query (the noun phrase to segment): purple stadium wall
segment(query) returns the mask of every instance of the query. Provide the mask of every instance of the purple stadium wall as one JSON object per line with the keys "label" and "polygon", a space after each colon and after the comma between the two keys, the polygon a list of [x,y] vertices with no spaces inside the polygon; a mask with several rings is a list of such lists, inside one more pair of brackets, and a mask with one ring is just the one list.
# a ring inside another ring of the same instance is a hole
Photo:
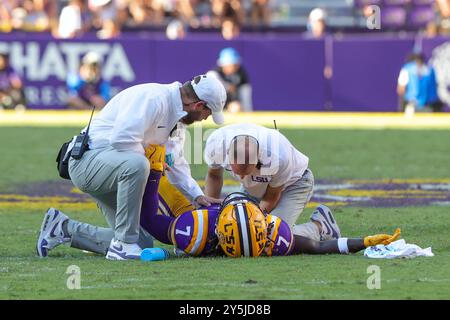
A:
{"label": "purple stadium wall", "polygon": [[[10,52],[12,65],[24,76],[27,97],[31,108],[63,108],[66,94],[65,87],[65,78],[68,72],[76,70],[81,56],[89,50],[95,50],[103,56],[104,64],[103,76],[111,82],[115,92],[136,83],[185,81],[197,74],[203,73],[214,66],[219,52],[223,47],[234,46],[241,54],[252,83],[255,110],[304,110],[365,111],[397,111],[396,83],[398,74],[407,54],[420,45],[428,58],[432,56],[434,48],[445,45],[450,38],[429,40],[381,35],[370,37],[366,35],[329,38],[326,46],[324,40],[310,40],[291,35],[276,36],[272,35],[244,35],[235,41],[227,42],[216,35],[202,35],[181,41],[169,41],[160,36],[145,37],[135,33],[112,41],[99,40],[89,36],[75,40],[56,40],[47,35],[1,34],[0,39],[0,52]],[[333,73],[330,81],[324,78],[325,61],[332,66]],[[445,56],[450,59],[450,50],[442,50]],[[445,81],[445,71],[441,71],[441,78]]]}

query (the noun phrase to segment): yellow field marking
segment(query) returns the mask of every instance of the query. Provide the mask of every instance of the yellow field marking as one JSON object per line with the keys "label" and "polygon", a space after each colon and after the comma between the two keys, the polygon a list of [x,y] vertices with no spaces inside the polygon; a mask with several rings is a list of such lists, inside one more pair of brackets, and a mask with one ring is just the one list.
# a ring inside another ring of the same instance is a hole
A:
{"label": "yellow field marking", "polygon": [[424,178],[426,179],[371,179],[373,180],[367,179],[357,179],[355,180],[351,179],[345,180],[344,179],[343,184],[351,183],[352,184],[419,184],[434,183],[438,183],[445,184],[450,183],[450,179],[449,178],[437,179],[428,179]]}
{"label": "yellow field marking", "polygon": [[448,192],[446,191],[415,190],[360,190],[344,189],[342,190],[332,190],[327,192],[327,194],[338,196],[347,197],[360,197],[383,198],[395,199],[406,198],[425,198],[448,199]]}
{"label": "yellow field marking", "polygon": [[74,203],[54,201],[36,202],[32,201],[30,202],[26,201],[16,202],[4,202],[0,201],[0,209],[16,209],[20,208],[22,209],[39,210],[46,211],[49,207],[59,208],[63,207],[65,211],[66,210],[95,211],[97,207],[94,202],[90,202]]}
{"label": "yellow field marking", "polygon": [[50,207],[59,207],[63,206],[64,209],[79,210],[95,210],[96,204],[92,201],[86,202],[82,201],[78,201],[72,197],[56,196],[29,196],[13,194],[0,194],[0,208],[5,209],[10,209],[21,208],[42,210],[46,210]]}
{"label": "yellow field marking", "polygon": [[[249,113],[232,114],[228,113],[225,116],[225,124],[240,123],[255,123],[273,128],[273,120],[276,120],[278,127],[289,128],[327,128],[382,129],[386,128],[445,129],[450,129],[450,114],[446,113],[438,114],[417,114],[411,117],[407,117],[401,113],[386,113],[316,112],[253,112]],[[83,127],[87,124],[90,115],[90,111],[55,110],[30,110],[20,113],[8,110],[0,112],[0,126],[70,126]],[[210,118],[208,121],[201,123],[205,127],[216,127]],[[201,124],[195,124],[196,127]]]}
{"label": "yellow field marking", "polygon": [[350,205],[348,204],[350,203],[342,202],[337,202],[339,201],[333,202],[315,202],[312,201],[308,202],[306,207],[309,208],[315,208],[319,206],[321,204],[328,206],[330,208],[346,206]]}
{"label": "yellow field marking", "polygon": [[35,202],[55,201],[64,202],[73,202],[74,198],[70,197],[58,196],[35,196],[37,197],[15,194],[0,194],[0,200],[7,201],[15,202],[19,201],[24,202],[22,201]]}

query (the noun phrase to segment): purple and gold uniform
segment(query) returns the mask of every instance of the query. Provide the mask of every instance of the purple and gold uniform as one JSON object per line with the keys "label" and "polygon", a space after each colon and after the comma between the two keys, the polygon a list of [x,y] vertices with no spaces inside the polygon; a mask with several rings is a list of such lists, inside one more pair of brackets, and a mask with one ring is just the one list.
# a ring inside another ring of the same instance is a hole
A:
{"label": "purple and gold uniform", "polygon": [[[191,204],[185,196],[172,185],[165,176],[160,177],[155,174],[151,174],[148,181],[143,200],[140,223],[142,227],[159,241],[168,244],[172,244],[181,250],[188,254],[196,256],[205,255],[214,251],[217,245],[217,237],[215,234],[215,225],[220,206],[216,205],[197,209]],[[154,206],[155,201],[153,201],[157,196],[158,208]]]}
{"label": "purple and gold uniform", "polygon": [[162,214],[167,216],[176,217],[188,211],[195,210],[195,208],[187,198],[175,187],[171,184],[166,176],[162,176],[159,183],[158,192],[159,203],[158,214]]}
{"label": "purple and gold uniform", "polygon": [[173,222],[170,229],[170,237],[174,245],[179,249],[184,251],[185,253],[196,256],[205,255],[211,253],[216,249],[218,242],[215,230],[216,220],[221,208],[217,205],[214,205],[196,210],[188,211],[178,216]]}
{"label": "purple and gold uniform", "polygon": [[[168,244],[172,244],[189,255],[198,256],[207,255],[214,252],[218,244],[218,239],[216,233],[216,224],[220,209],[220,205],[212,205],[208,207],[196,209],[182,193],[171,184],[164,175],[160,178],[151,174],[148,181],[144,196],[141,213],[141,226],[159,241]],[[288,224],[280,218],[273,215],[267,215],[266,220],[268,225],[267,240],[267,245],[263,253],[268,256],[290,255],[294,244],[294,237]],[[153,205],[157,196],[158,209]]]}

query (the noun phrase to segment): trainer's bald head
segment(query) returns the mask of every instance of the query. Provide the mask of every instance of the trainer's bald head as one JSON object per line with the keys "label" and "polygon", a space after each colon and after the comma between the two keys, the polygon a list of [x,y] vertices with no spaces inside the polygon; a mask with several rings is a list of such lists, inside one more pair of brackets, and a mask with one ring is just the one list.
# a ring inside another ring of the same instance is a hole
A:
{"label": "trainer's bald head", "polygon": [[228,151],[228,156],[232,170],[236,174],[242,178],[247,175],[251,174],[256,167],[258,163],[258,159],[259,145],[257,139],[251,136],[247,135],[238,135],[233,138],[230,144]]}

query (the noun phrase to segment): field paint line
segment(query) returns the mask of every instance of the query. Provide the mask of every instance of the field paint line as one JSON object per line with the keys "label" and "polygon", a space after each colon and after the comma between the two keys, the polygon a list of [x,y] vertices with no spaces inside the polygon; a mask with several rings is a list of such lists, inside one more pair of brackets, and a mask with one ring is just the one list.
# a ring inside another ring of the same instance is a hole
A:
{"label": "field paint line", "polygon": [[[273,121],[276,120],[278,126],[284,128],[341,128],[364,129],[381,129],[392,128],[415,129],[445,129],[450,130],[450,113],[432,114],[417,114],[412,117],[407,117],[400,113],[396,113],[340,112],[288,112],[274,111],[270,112],[257,111],[253,112],[244,112],[235,114],[225,113],[225,124],[242,123],[255,123],[273,128]],[[18,112],[7,110],[0,112],[0,126],[70,126],[83,127],[87,124],[90,115],[90,111],[63,110],[28,110],[24,112]],[[211,118],[201,124],[195,124],[192,126],[216,127]]]}

